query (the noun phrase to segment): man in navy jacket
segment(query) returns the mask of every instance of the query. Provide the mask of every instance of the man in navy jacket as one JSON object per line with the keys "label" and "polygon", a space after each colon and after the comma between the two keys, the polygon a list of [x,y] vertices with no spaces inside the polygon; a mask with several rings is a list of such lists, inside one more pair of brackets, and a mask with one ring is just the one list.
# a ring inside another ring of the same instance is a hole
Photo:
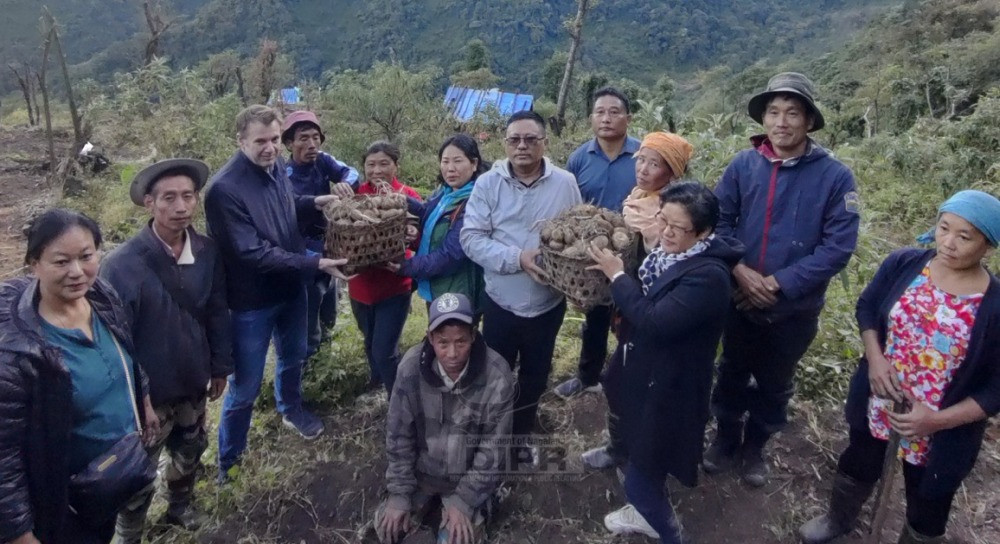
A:
{"label": "man in navy jacket", "polygon": [[246,446],[254,402],[259,392],[269,344],[273,334],[277,358],[274,396],[284,424],[308,439],[316,438],[323,430],[323,422],[303,408],[301,390],[301,372],[306,353],[306,297],[304,280],[319,271],[344,279],[339,267],[347,260],[335,260],[308,253],[296,221],[296,211],[320,208],[337,197],[332,195],[316,196],[294,196],[279,153],[281,120],[275,110],[255,104],[237,114],[236,124],[239,149],[213,177],[206,194],[205,209],[209,232],[218,245],[226,271],[227,297],[233,323],[234,369],[224,401],[219,428],[219,461],[220,479],[225,480],[231,467],[237,463]]}
{"label": "man in navy jacket", "polygon": [[744,480],[755,488],[766,484],[768,470],[762,452],[769,437],[787,423],[787,405],[794,391],[794,369],[817,333],[818,319],[830,279],[845,267],[857,244],[859,198],[851,171],[807,135],[823,127],[825,120],[813,100],[813,85],[803,74],[783,73],[772,77],[765,91],[751,98],[748,109],[750,116],[763,125],[766,133],[752,138],[753,148],[739,153],[725,171],[715,190],[720,200],[721,216],[717,233],[738,238],[746,247],[746,255],[732,272],[738,288],[724,334],[718,381],[711,402],[718,425],[717,437],[705,455],[704,468],[709,473],[721,472],[740,462]]}
{"label": "man in navy jacket", "polygon": [[[326,137],[315,114],[308,110],[294,111],[286,117],[282,126],[282,143],[290,153],[290,159],[286,164],[286,171],[295,194],[302,196],[317,196],[335,194],[343,198],[350,198],[356,190],[359,176],[358,171],[319,149]],[[308,312],[308,340],[307,358],[312,356],[318,350],[326,330],[332,329],[335,324],[337,308],[337,289],[330,276],[324,273],[317,273],[314,278],[306,280]],[[321,210],[305,208],[297,214],[298,226],[308,250],[322,254],[327,223]]]}

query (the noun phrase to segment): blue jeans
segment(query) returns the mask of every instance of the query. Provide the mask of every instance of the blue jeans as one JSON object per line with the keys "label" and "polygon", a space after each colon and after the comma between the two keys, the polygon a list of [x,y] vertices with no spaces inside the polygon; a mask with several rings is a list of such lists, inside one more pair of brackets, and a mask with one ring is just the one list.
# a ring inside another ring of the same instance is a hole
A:
{"label": "blue jeans", "polygon": [[678,544],[682,542],[677,519],[666,489],[666,476],[659,478],[644,474],[631,463],[626,465],[624,487],[627,500],[633,505],[646,521],[660,536],[660,544]]}
{"label": "blue jeans", "polygon": [[301,372],[306,353],[307,302],[303,285],[295,298],[278,305],[255,310],[232,312],[232,324],[234,347],[234,373],[229,377],[227,390],[223,403],[219,429],[219,472],[224,472],[237,463],[246,447],[254,403],[260,391],[268,348],[273,337],[277,358],[274,385],[278,412],[288,414],[302,409]]}
{"label": "blue jeans", "polygon": [[312,357],[318,350],[323,338],[324,329],[330,329],[334,327],[336,322],[338,296],[336,284],[331,285],[331,277],[324,273],[317,272],[314,278],[309,279],[306,283],[308,306],[308,327],[307,356]]}
{"label": "blue jeans", "polygon": [[406,293],[392,297],[370,305],[351,300],[352,310],[358,326],[364,338],[364,346],[372,378],[381,380],[390,395],[392,391],[400,356],[398,344],[410,309],[411,293]]}

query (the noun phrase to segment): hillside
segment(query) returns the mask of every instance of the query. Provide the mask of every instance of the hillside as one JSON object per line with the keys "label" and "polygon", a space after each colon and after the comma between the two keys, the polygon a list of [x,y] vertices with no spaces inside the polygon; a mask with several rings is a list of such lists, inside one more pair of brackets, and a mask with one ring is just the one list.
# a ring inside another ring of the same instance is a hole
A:
{"label": "hillside", "polygon": [[[167,20],[174,21],[163,40],[162,51],[177,68],[196,64],[211,54],[231,49],[244,56],[252,53],[263,36],[276,39],[295,62],[300,76],[316,78],[326,71],[346,68],[367,69],[375,61],[396,59],[409,66],[432,63],[445,68],[462,57],[462,48],[470,39],[480,38],[492,52],[492,68],[510,86],[532,91],[540,83],[547,59],[568,45],[562,22],[576,12],[575,0],[373,0],[362,2],[347,0],[161,0]],[[661,74],[690,73],[722,64],[738,70],[762,58],[784,58],[795,53],[813,54],[841,47],[886,0],[757,0],[749,3],[714,0],[601,0],[587,17],[581,67],[650,84]],[[133,69],[140,61],[147,33],[140,3],[136,0],[47,0],[48,5],[63,26],[68,53],[78,75],[108,81],[114,72]],[[39,5],[21,0],[0,0],[5,17],[0,26],[0,57],[7,62],[38,62],[37,29]],[[3,80],[0,91],[13,90],[13,81]]]}

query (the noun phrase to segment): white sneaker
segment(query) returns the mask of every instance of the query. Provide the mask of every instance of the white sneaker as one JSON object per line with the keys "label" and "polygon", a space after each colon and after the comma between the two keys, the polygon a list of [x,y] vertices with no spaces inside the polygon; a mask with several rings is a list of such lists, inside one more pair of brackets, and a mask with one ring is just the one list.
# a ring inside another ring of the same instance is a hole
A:
{"label": "white sneaker", "polygon": [[651,527],[638,511],[630,504],[627,505],[606,515],[604,519],[605,527],[614,534],[639,533],[658,540],[659,536],[656,530]]}
{"label": "white sneaker", "polygon": [[611,467],[615,465],[615,460],[608,452],[608,446],[602,446],[585,451],[581,455],[581,459],[584,466],[589,469],[595,470],[599,470]]}

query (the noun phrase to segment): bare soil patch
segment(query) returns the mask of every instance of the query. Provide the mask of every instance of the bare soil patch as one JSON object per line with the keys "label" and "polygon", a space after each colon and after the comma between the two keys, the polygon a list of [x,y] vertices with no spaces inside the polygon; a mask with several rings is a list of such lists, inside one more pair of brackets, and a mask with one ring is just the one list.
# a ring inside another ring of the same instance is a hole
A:
{"label": "bare soil patch", "polygon": [[[695,543],[796,543],[795,528],[824,507],[837,454],[845,444],[846,433],[836,408],[817,409],[800,403],[789,429],[776,438],[770,450],[773,469],[771,482],[762,489],[753,489],[740,482],[735,474],[702,477],[699,487],[687,489],[673,481],[668,484],[684,525]],[[377,397],[327,417],[328,439],[304,447],[317,449],[315,457],[327,459],[308,468],[299,488],[260,512],[243,512],[227,520],[203,541],[215,544],[251,542],[327,543],[334,542],[375,544],[376,538],[362,531],[376,505],[384,498],[384,400]],[[613,537],[603,528],[603,516],[624,504],[624,493],[615,471],[586,472],[570,466],[569,474],[539,473],[516,482],[489,530],[489,543],[652,543],[643,536]],[[1000,432],[993,428],[977,468],[956,500],[949,534],[951,543],[980,544],[1000,542],[1000,517],[995,486],[1000,458],[995,444]],[[566,445],[574,462],[583,450],[602,441],[606,406],[602,395],[587,395],[566,403],[552,396],[543,397],[542,424],[553,439]],[[902,489],[899,483],[884,541],[893,543],[903,520]],[[870,517],[867,507],[860,528],[840,542],[861,542]],[[287,446],[302,447],[301,441]]]}
{"label": "bare soil patch", "polygon": [[[44,129],[40,127],[1,127],[0,132],[0,281],[20,274],[23,258],[24,242],[22,230],[29,220],[57,200],[57,192],[50,189],[45,183],[48,168],[47,145]],[[69,147],[71,137],[64,131],[56,131],[57,156],[64,154]]]}

